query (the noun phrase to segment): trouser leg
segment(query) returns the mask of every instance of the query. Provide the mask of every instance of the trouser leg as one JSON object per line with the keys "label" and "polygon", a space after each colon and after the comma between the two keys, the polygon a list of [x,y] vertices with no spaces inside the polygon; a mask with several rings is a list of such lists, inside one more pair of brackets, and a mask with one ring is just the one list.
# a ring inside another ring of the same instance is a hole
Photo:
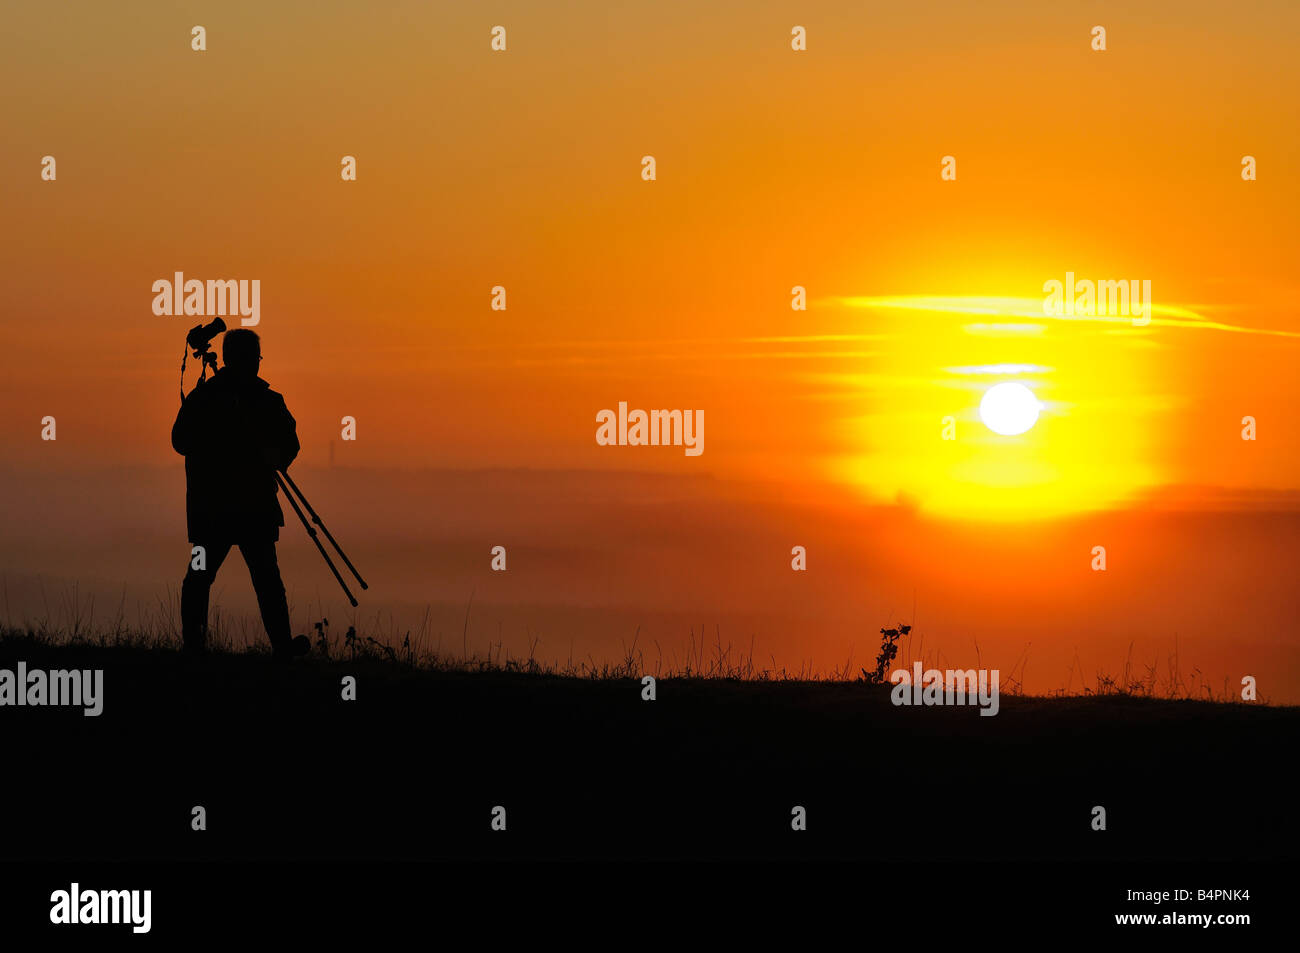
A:
{"label": "trouser leg", "polygon": [[195,569],[195,563],[199,556],[193,552],[181,588],[181,611],[183,644],[186,651],[202,651],[207,645],[207,624],[210,590],[219,569],[231,547],[230,543],[195,544],[202,547],[202,569]]}
{"label": "trouser leg", "polygon": [[274,541],[240,544],[240,550],[248,567],[257,599],[263,623],[273,648],[286,650],[291,640],[291,629],[286,593],[278,566]]}

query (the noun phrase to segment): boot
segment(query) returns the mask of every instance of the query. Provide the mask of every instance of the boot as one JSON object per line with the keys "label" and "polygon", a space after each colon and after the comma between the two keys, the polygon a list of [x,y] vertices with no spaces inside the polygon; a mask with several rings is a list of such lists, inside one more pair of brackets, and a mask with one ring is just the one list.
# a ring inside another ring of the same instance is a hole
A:
{"label": "boot", "polygon": [[272,658],[277,661],[289,661],[295,658],[304,656],[308,654],[311,646],[308,637],[303,635],[299,635],[279,643],[273,647]]}

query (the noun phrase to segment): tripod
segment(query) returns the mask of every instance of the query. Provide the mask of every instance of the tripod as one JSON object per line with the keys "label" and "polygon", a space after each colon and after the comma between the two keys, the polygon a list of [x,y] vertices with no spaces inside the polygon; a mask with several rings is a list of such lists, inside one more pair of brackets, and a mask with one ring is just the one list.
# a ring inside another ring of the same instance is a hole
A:
{"label": "tripod", "polygon": [[[217,355],[208,349],[206,342],[202,348],[194,351],[193,356],[202,361],[200,378],[197,380],[200,385],[206,378],[209,368],[215,374],[217,370]],[[180,398],[183,405],[185,396],[183,385],[190,345],[187,339],[186,347],[183,351],[180,382]]]}
{"label": "tripod", "polygon": [[[311,523],[319,527],[360,585],[363,590],[369,587],[338,544],[291,477],[284,471],[276,471],[275,475],[280,488],[296,513],[352,605],[355,608],[358,604],[320,540],[316,529]],[[311,518],[310,524],[301,507],[305,507]]]}

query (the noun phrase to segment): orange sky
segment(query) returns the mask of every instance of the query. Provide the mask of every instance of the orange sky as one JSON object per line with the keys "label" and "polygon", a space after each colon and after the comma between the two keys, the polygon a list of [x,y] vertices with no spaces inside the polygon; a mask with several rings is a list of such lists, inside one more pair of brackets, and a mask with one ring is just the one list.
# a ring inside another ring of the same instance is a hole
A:
{"label": "orange sky", "polygon": [[[1300,9],[1282,2],[1226,11],[1212,4],[914,4],[888,11],[847,3],[656,4],[653,9],[497,4],[489,13],[420,1],[367,8],[328,2],[269,10],[259,3],[139,5],[129,17],[91,2],[13,11],[0,45],[5,142],[0,157],[6,273],[0,411],[5,486],[39,486],[38,474],[136,466],[180,467],[167,445],[185,319],[153,315],[151,284],[179,270],[194,278],[260,278],[266,375],[298,416],[305,466],[341,465],[372,468],[381,494],[395,468],[507,468],[709,476],[720,505],[742,492],[773,500],[833,502],[849,515],[902,501],[942,529],[994,517],[1001,533],[1096,512],[1121,514],[1104,540],[1113,550],[1140,545],[1133,513],[1158,500],[1182,510],[1292,509],[1300,485],[1297,273],[1300,135],[1294,122]],[[1151,326],[1025,317],[1066,271],[1093,279],[1150,279],[1157,311]],[[596,446],[594,413],[623,399],[633,406],[705,409],[706,452]],[[1046,407],[1024,438],[994,438],[975,416],[984,387],[1010,377],[1030,384]],[[1280,595],[1259,610],[1291,640],[1272,659],[1295,661],[1294,604]],[[1231,531],[1233,552],[1276,552],[1249,519]],[[834,643],[832,626],[769,635],[796,656],[801,638]],[[58,571],[58,552],[39,565],[10,547],[1,560],[10,572]],[[1024,584],[1079,594],[1090,581],[1064,571]],[[618,585],[626,607],[663,599],[633,576]],[[947,606],[949,635],[959,642],[978,621]],[[1170,605],[1147,600],[1141,614],[1161,631]],[[963,571],[969,584],[994,571],[976,554]],[[490,52],[488,30],[507,26],[508,52]],[[58,500],[46,500],[55,527],[75,535]],[[338,441],[341,416],[358,419],[358,441]],[[339,180],[342,155],[358,157],[358,181]],[[1089,50],[1092,25],[1107,26],[1108,51]],[[790,51],[789,29],[807,26],[808,51]],[[189,50],[194,23],[208,28],[208,51]],[[41,156],[56,156],[58,181],[40,181]],[[1256,156],[1259,181],[1241,181],[1241,156]],[[673,560],[671,549],[645,558],[651,577]],[[43,415],[57,417],[59,440],[39,440]],[[490,288],[506,286],[508,310],[490,311]],[[793,285],[808,288],[808,311],[790,310]],[[639,178],[644,154],[657,157],[657,182]],[[939,180],[943,155],[957,158],[957,181]],[[1242,416],[1258,419],[1258,440],[1240,440]],[[1206,580],[1225,607],[1243,593]],[[957,440],[939,439],[945,415],[957,420]],[[381,559],[381,537],[351,536]],[[719,588],[741,570],[716,566]]]}

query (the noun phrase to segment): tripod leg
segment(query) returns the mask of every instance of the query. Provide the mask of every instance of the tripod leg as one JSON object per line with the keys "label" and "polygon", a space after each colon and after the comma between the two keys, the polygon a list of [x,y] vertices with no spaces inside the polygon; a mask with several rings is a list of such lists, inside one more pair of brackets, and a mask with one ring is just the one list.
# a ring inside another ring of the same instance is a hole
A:
{"label": "tripod leg", "polygon": [[310,524],[277,471],[276,475],[279,485],[313,541],[354,608],[359,604],[350,591],[319,539],[315,528]]}
{"label": "tripod leg", "polygon": [[277,473],[277,477],[282,477],[295,492],[310,515],[312,520],[321,530],[342,559],[347,567],[356,578],[362,589],[369,589],[367,584],[330,533],[296,484],[287,473]]}

